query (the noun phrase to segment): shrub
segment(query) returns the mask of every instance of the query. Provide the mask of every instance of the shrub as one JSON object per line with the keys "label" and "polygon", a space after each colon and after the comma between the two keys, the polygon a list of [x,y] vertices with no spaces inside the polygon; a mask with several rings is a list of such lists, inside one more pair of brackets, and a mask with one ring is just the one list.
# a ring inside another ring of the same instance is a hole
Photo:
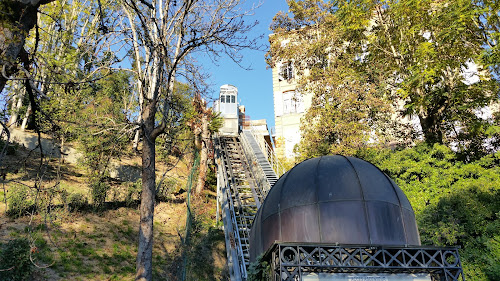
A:
{"label": "shrub", "polygon": [[142,188],[142,184],[141,179],[140,179],[133,183],[128,183],[128,187],[127,194],[125,198],[126,205],[128,206],[132,206],[135,202],[135,201],[140,199],[141,195]]}
{"label": "shrub", "polygon": [[[14,142],[15,143],[8,143],[6,149],[6,154],[9,155],[16,155],[17,149],[18,151],[19,146],[18,144]],[[0,150],[1,152],[4,148],[6,144],[4,140],[0,140]]]}
{"label": "shrub", "polygon": [[177,180],[172,178],[164,181],[157,187],[156,194],[156,200],[162,202],[166,202],[170,197],[170,196],[174,190],[177,186]]}
{"label": "shrub", "polygon": [[30,251],[31,249],[28,240],[24,238],[18,238],[10,241],[0,247],[0,271],[0,280],[9,281],[18,281],[29,280],[32,272],[32,264],[30,260]]}
{"label": "shrub", "polygon": [[87,197],[84,196],[84,195],[77,193],[71,193],[68,197],[68,204],[71,212],[72,211],[77,211],[81,210],[86,206],[88,205]]}
{"label": "shrub", "polygon": [[7,204],[8,208],[7,213],[8,216],[16,218],[24,215],[30,210],[34,209],[34,203],[30,195],[30,190],[28,187],[21,185],[13,185],[9,190],[9,195],[7,200]]}
{"label": "shrub", "polygon": [[270,280],[270,266],[268,262],[263,260],[263,255],[260,255],[254,262],[250,264],[248,271],[248,281],[261,281]]}
{"label": "shrub", "polygon": [[106,182],[105,182],[101,179],[94,179],[96,180],[92,180],[90,185],[90,189],[92,200],[93,207],[97,209],[101,209],[104,205],[106,199],[107,193],[110,189],[110,185]]}
{"label": "shrub", "polygon": [[461,156],[445,146],[436,144],[432,146],[423,143],[413,148],[396,150],[366,150],[360,157],[373,163],[392,178],[398,184],[408,197],[415,212],[421,237],[422,244],[431,244],[439,246],[458,245],[466,280],[500,280],[500,252],[497,248],[500,244],[500,152],[488,155],[473,161],[464,161]]}

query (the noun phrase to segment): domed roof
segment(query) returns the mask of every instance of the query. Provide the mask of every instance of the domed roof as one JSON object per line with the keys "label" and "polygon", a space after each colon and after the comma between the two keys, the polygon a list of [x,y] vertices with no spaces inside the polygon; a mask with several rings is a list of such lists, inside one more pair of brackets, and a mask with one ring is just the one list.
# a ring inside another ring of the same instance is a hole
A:
{"label": "domed roof", "polygon": [[281,242],[358,244],[403,246],[406,245],[421,245],[413,210],[407,198],[400,188],[386,175],[372,164],[358,158],[335,155],[316,158],[301,162],[281,177],[270,190],[264,202],[256,214],[250,236],[250,257],[251,261],[264,252],[276,241]]}

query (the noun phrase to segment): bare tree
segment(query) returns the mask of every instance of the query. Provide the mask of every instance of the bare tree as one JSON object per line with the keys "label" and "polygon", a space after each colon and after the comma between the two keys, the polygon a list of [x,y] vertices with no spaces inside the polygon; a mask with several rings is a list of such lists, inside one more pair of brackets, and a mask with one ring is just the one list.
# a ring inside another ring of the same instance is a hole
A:
{"label": "bare tree", "polygon": [[125,15],[128,19],[123,29],[128,38],[133,56],[133,70],[136,76],[141,104],[138,126],[143,139],[142,152],[142,192],[140,212],[139,244],[136,265],[136,280],[152,280],[153,221],[155,190],[155,139],[164,132],[167,125],[166,119],[157,116],[168,116],[169,106],[163,101],[172,95],[176,80],[186,74],[187,61],[192,62],[195,54],[208,55],[215,58],[224,52],[237,62],[241,60],[237,52],[244,48],[256,48],[256,41],[248,39],[245,35],[257,22],[245,23],[245,18],[251,15],[251,11],[242,11],[243,0],[213,0],[209,1],[195,0],[178,1],[170,0],[139,1],[131,0],[123,0],[122,7]]}

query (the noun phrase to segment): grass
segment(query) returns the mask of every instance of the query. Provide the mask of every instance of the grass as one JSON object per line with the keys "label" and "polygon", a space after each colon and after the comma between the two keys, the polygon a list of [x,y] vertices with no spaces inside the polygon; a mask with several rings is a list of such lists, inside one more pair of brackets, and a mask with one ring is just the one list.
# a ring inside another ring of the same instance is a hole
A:
{"label": "grass", "polygon": [[[28,218],[24,217],[12,221],[17,227],[7,226],[10,237],[36,237],[38,252],[37,261],[42,265],[54,264],[48,268],[36,271],[41,280],[133,280],[135,273],[135,261],[137,246],[139,212],[134,208],[121,207],[116,209],[106,210],[98,214],[85,212],[67,213],[67,217],[61,218],[60,227],[50,228],[40,224],[33,227],[27,226]],[[224,238],[223,233],[218,229],[212,227],[214,223],[212,209],[207,207],[206,202],[196,203],[192,232],[189,246],[183,245],[180,236],[184,235],[185,218],[186,210],[184,202],[159,203],[156,207],[154,227],[155,242],[153,252],[154,278],[158,280],[178,280],[182,273],[183,256],[187,255],[187,280],[226,280]],[[35,220],[41,223],[41,217],[37,216]]]}
{"label": "grass", "polygon": [[[0,243],[16,238],[26,238],[33,242],[35,263],[42,268],[36,268],[33,280],[133,280],[135,275],[135,261],[137,249],[139,214],[136,193],[131,201],[127,196],[130,190],[138,190],[133,183],[112,182],[112,192],[108,194],[106,207],[98,213],[87,205],[80,209],[68,208],[56,191],[50,198],[56,207],[47,212],[43,211],[33,216],[23,216],[14,219],[5,216],[5,205],[3,201],[3,191],[0,185]],[[215,199],[199,198],[194,200],[196,205],[195,212],[196,226],[193,230],[191,245],[183,245],[185,230],[186,208],[185,193],[167,201],[157,204],[155,208],[153,262],[153,275],[156,280],[178,280],[183,273],[182,262],[186,255],[188,262],[187,269],[189,276],[185,280],[226,280],[225,271],[225,250],[219,246],[224,244],[223,236],[218,229],[211,229],[215,215]],[[57,189],[64,190],[68,199],[74,194],[88,197],[89,191],[85,183],[85,177],[79,167],[67,165],[62,169],[66,174],[62,176]],[[14,181],[33,185],[32,179],[35,175],[33,166],[39,163],[34,159],[23,171],[9,170],[6,183],[7,190]],[[176,185],[183,187],[188,169],[185,164],[175,170]],[[52,173],[42,184],[51,187],[56,186],[55,177]],[[159,171],[163,169],[160,164]]]}

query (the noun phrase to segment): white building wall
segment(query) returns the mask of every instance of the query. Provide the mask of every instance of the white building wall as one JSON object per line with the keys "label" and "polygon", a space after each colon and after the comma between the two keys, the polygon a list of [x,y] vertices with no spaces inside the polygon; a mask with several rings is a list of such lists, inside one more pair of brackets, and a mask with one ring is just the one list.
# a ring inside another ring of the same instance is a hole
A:
{"label": "white building wall", "polygon": [[280,73],[280,69],[283,65],[278,63],[272,70],[273,78],[273,94],[274,106],[275,128],[275,137],[278,156],[289,158],[295,157],[293,150],[295,146],[300,142],[301,136],[300,125],[301,127],[301,120],[304,116],[306,111],[311,105],[313,95],[309,93],[299,93],[295,91],[297,86],[295,77],[291,79],[285,79]]}

